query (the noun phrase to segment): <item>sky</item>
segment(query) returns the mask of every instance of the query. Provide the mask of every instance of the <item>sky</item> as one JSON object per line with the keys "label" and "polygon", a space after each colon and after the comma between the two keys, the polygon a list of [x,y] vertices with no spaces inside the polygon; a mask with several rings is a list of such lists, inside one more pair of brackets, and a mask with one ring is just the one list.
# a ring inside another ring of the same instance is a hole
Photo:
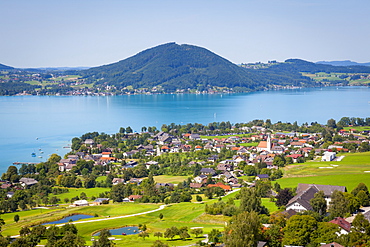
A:
{"label": "sky", "polygon": [[352,60],[358,62],[370,62],[370,0],[364,0],[190,0],[65,0],[61,1],[39,0],[0,0],[0,63],[19,68],[54,67],[90,67],[113,63],[130,57],[145,49],[169,42],[175,42],[179,44],[190,44],[206,48],[234,63],[266,62],[272,60],[283,61],[290,58],[298,58],[313,62],[324,61]]}

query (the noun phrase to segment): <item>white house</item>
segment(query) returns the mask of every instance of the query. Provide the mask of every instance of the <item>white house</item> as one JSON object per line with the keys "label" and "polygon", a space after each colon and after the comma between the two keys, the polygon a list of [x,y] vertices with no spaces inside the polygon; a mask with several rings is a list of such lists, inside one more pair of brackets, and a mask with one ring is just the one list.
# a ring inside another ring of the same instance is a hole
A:
{"label": "white house", "polygon": [[335,152],[331,152],[325,151],[327,152],[324,152],[322,157],[322,161],[331,161],[335,159],[336,158],[336,154]]}

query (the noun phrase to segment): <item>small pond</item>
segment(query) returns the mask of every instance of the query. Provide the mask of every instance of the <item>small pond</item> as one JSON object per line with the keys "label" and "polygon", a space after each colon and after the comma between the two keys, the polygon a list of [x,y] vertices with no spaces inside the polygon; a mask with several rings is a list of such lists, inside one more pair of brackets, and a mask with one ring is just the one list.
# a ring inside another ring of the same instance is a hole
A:
{"label": "small pond", "polygon": [[[141,232],[137,226],[127,226],[129,227],[125,227],[114,229],[109,230],[112,236],[113,235],[128,235],[137,234]],[[100,234],[100,232],[96,233],[92,236],[99,236]]]}
{"label": "small pond", "polygon": [[58,224],[67,223],[73,221],[71,222],[83,219],[93,218],[95,216],[80,214],[75,215],[69,216],[57,221],[49,222],[48,222],[41,225]]}

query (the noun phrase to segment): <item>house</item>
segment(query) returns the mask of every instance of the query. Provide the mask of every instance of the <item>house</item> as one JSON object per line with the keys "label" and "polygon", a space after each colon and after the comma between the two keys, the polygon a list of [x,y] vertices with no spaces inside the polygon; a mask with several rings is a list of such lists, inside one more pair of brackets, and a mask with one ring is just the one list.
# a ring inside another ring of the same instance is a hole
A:
{"label": "house", "polygon": [[204,175],[214,175],[216,173],[214,169],[212,168],[202,168],[200,171],[201,174]]}
{"label": "house", "polygon": [[308,189],[299,193],[290,200],[286,206],[286,210],[289,211],[289,210],[293,210],[297,212],[303,212],[309,210],[313,210],[312,205],[311,207],[310,201],[319,190],[315,187],[309,187]]}
{"label": "house", "polygon": [[202,183],[190,183],[189,187],[190,185],[190,188],[197,189],[197,190],[204,186],[204,184]]}
{"label": "house", "polygon": [[256,176],[255,180],[268,180],[269,179],[269,175],[267,174],[260,174]]}
{"label": "house", "polygon": [[134,201],[142,198],[142,195],[131,195],[128,197],[129,201],[133,202]]}
{"label": "house", "polygon": [[280,154],[284,153],[285,150],[284,147],[280,146],[273,146],[270,151],[271,153],[275,153]]}
{"label": "house", "polygon": [[129,183],[134,184],[135,183],[139,185],[141,184],[142,180],[143,179],[135,178],[131,178],[129,181]]}
{"label": "house", "polygon": [[112,185],[116,185],[122,183],[123,183],[126,181],[122,178],[113,178],[112,183]]}
{"label": "house", "polygon": [[219,182],[215,184],[208,184],[207,187],[219,187],[223,189],[225,191],[231,191],[231,187],[229,185],[225,185]]}
{"label": "house", "polygon": [[174,184],[170,183],[156,183],[155,188],[159,189],[161,187],[166,187],[173,188],[174,186]]}
{"label": "house", "polygon": [[33,185],[38,183],[38,181],[32,178],[23,178],[25,177],[22,178],[19,180],[20,184],[24,187]]}
{"label": "house", "polygon": [[197,183],[203,183],[207,178],[207,176],[205,175],[200,175],[196,177],[195,176],[194,181]]}
{"label": "house", "polygon": [[2,184],[1,184],[0,188],[2,189],[6,189],[12,187],[12,184],[10,182],[6,182]]}
{"label": "house", "polygon": [[293,210],[297,212],[302,212],[308,210],[312,210],[312,208],[310,204],[310,200],[315,196],[313,195],[322,190],[324,193],[325,199],[328,205],[331,200],[331,196],[333,192],[337,190],[337,191],[346,192],[346,187],[344,186],[323,185],[309,184],[305,184],[299,183],[297,187],[296,194],[288,203],[286,206],[286,210]]}
{"label": "house", "polygon": [[339,235],[348,234],[351,230],[351,223],[350,223],[343,218],[341,217],[337,217],[332,220],[328,222],[331,223],[338,225],[340,228],[340,233],[338,233],[338,237]]}
{"label": "house", "polygon": [[201,139],[199,134],[191,134],[189,137],[189,139],[194,140],[200,140]]}
{"label": "house", "polygon": [[158,162],[154,161],[150,161],[146,163],[146,168],[149,169],[151,165],[158,165]]}
{"label": "house", "polygon": [[93,203],[93,205],[95,205],[108,204],[109,202],[109,198],[97,198]]}
{"label": "house", "polygon": [[231,171],[233,167],[233,165],[229,164],[225,164],[221,163],[217,165],[216,170],[223,171]]}
{"label": "house", "polygon": [[294,163],[297,163],[298,159],[299,158],[304,156],[301,154],[291,154],[286,156],[287,157],[291,157]]}
{"label": "house", "polygon": [[325,200],[327,201],[327,205],[329,205],[331,198],[332,193],[335,191],[347,192],[347,190],[345,186],[327,185],[309,184],[307,184],[299,183],[296,190],[297,195],[303,191],[307,190],[310,187],[315,187],[318,191],[322,191],[324,192]]}
{"label": "house", "polygon": [[322,157],[322,161],[331,161],[335,159],[336,155],[336,154],[335,152],[331,152],[328,151],[324,152]]}
{"label": "house", "polygon": [[369,222],[370,224],[370,210],[365,213],[364,214],[365,220],[366,218]]}
{"label": "house", "polygon": [[345,247],[335,242],[332,242],[332,243],[321,245],[319,246],[322,247]]}
{"label": "house", "polygon": [[12,198],[15,192],[10,191],[6,193],[8,194],[6,195],[8,198]]}
{"label": "house", "polygon": [[88,204],[87,200],[76,200],[78,201],[74,201],[72,205],[75,206],[89,206],[89,202]]}
{"label": "house", "polygon": [[84,142],[85,145],[89,145],[90,146],[95,144],[93,143],[95,143],[93,139],[86,139]]}

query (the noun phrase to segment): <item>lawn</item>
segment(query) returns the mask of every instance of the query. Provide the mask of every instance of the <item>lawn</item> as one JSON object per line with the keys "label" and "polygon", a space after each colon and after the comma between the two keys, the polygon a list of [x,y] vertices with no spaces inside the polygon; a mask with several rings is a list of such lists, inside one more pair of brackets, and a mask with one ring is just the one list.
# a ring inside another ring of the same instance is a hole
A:
{"label": "lawn", "polygon": [[370,130],[370,126],[352,126],[350,127],[344,127],[345,130],[355,129],[356,131],[360,131],[359,132],[368,130],[368,131]]}
{"label": "lawn", "polygon": [[328,185],[337,185],[346,186],[349,191],[356,187],[361,182],[365,183],[370,188],[370,172],[365,172],[370,170],[370,151],[365,153],[344,154],[345,158],[341,161],[321,162],[308,162],[300,164],[296,164],[290,165],[284,168],[284,177],[276,181],[283,187],[296,187],[298,183],[312,183]]}
{"label": "lawn", "polygon": [[258,146],[259,143],[257,142],[251,142],[249,143],[241,143],[238,145],[248,147],[254,146]]}
{"label": "lawn", "polygon": [[156,183],[172,183],[177,184],[184,181],[188,179],[188,176],[178,176],[162,175],[158,175],[160,176],[155,176],[153,177]]}
{"label": "lawn", "polygon": [[65,203],[64,202],[65,197],[66,198],[70,199],[77,196],[80,197],[81,192],[85,192],[88,198],[91,198],[92,196],[99,197],[99,194],[104,192],[106,191],[110,191],[110,188],[88,188],[90,189],[82,188],[68,188],[69,191],[70,192],[61,194],[53,195],[51,193],[49,197],[55,196],[59,198],[61,202]]}

